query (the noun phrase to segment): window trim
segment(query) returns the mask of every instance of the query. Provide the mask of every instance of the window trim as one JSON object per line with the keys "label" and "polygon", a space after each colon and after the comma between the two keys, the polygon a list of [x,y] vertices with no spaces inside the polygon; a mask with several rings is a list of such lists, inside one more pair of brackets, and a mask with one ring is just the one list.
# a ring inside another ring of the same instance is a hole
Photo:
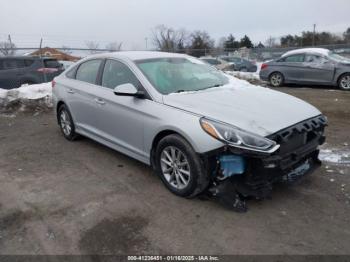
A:
{"label": "window trim", "polygon": [[[71,79],[85,83],[94,85],[98,85],[98,83],[97,83],[100,70],[103,63],[104,58],[92,58],[94,59],[89,59],[82,62],[78,65],[76,66],[78,67],[74,68],[75,70],[74,74],[74,78],[69,78],[69,77],[67,78]],[[78,71],[81,66],[86,63],[91,61],[95,61],[93,60],[101,60],[101,64],[99,65],[99,69],[98,69],[96,78],[94,83],[90,83],[85,81],[80,80],[76,78],[77,74]],[[67,72],[68,73],[71,71]]]}
{"label": "window trim", "polygon": [[[283,59],[278,60],[278,62],[293,63],[304,63],[305,61],[305,56],[306,54],[304,53],[300,53],[302,54],[294,54],[281,58]],[[293,56],[303,56],[303,61],[301,62],[289,62],[285,60],[288,58]]]}
{"label": "window trim", "polygon": [[145,94],[145,99],[147,99],[153,101],[153,99],[151,95],[149,93],[144,87],[144,86],[135,72],[130,66],[120,59],[112,57],[106,57],[105,59],[104,57],[103,67],[99,68],[101,69],[100,73],[101,73],[99,80],[98,86],[109,90],[114,93],[114,90],[110,88],[102,86],[102,81],[105,65],[108,59],[109,60],[113,60],[121,63],[129,69],[138,81],[140,84],[140,86],[135,88],[137,88],[137,89],[144,92]]}

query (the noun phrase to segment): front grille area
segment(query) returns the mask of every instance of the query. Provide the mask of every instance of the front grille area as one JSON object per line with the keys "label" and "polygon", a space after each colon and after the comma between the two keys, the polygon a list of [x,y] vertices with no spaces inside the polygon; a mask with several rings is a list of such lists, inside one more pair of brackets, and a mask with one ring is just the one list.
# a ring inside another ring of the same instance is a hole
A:
{"label": "front grille area", "polygon": [[269,135],[269,139],[276,141],[281,147],[277,153],[280,155],[288,154],[309,144],[315,142],[315,140],[320,140],[318,144],[322,144],[324,141],[324,129],[327,123],[326,118],[322,115],[321,115],[314,118],[312,118],[282,130],[270,136]]}
{"label": "front grille area", "polygon": [[316,117],[299,123],[274,134],[268,137],[281,145],[280,149],[270,156],[264,157],[252,157],[247,159],[247,170],[244,179],[244,184],[250,188],[250,194],[261,197],[267,194],[272,188],[272,184],[283,180],[283,177],[287,175],[295,169],[299,167],[308,160],[311,166],[309,172],[311,172],[319,165],[318,154],[318,146],[324,142],[324,131],[327,121],[325,117],[321,115]]}

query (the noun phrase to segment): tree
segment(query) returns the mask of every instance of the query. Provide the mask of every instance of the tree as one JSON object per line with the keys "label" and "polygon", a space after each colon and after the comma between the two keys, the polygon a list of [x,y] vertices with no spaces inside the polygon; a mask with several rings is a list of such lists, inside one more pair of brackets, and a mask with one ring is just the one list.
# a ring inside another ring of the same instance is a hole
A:
{"label": "tree", "polygon": [[253,48],[254,45],[253,44],[250,39],[246,34],[240,41],[240,47]]}
{"label": "tree", "polygon": [[122,42],[118,43],[119,42],[112,42],[108,44],[107,44],[105,48],[106,49],[110,51],[111,52],[119,51],[121,50]]}
{"label": "tree", "polygon": [[350,43],[350,26],[343,34],[344,40],[346,43]]}
{"label": "tree", "polygon": [[209,35],[206,31],[196,31],[191,34],[190,40],[191,39],[190,47],[191,51],[190,50],[191,55],[198,57],[205,56],[206,52],[213,48],[215,42]]}
{"label": "tree", "polygon": [[86,43],[85,43],[91,54],[97,53],[97,49],[99,48],[99,43],[92,41],[86,41]]}
{"label": "tree", "polygon": [[265,48],[265,47],[260,41],[259,44],[255,47],[258,48]]}
{"label": "tree", "polygon": [[272,37],[270,37],[270,38],[266,40],[265,45],[270,48],[275,47],[277,46],[276,41],[277,43],[276,38]]}
{"label": "tree", "polygon": [[157,49],[161,50],[162,51],[176,51],[180,49],[181,50],[185,48],[188,35],[185,29],[182,29],[176,30],[170,27],[168,27],[164,25],[157,25],[152,31],[152,38],[153,42]]}
{"label": "tree", "polygon": [[225,49],[236,49],[240,47],[240,43],[234,39],[236,38],[231,34],[230,34],[227,39],[225,43]]}
{"label": "tree", "polygon": [[2,41],[4,42],[0,42],[0,53],[5,56],[10,56],[15,54],[15,52],[14,48],[16,48],[15,44],[11,42],[7,41]]}
{"label": "tree", "polygon": [[220,37],[217,43],[217,48],[222,49],[226,48],[225,47],[225,43],[227,40],[227,38],[225,37]]}

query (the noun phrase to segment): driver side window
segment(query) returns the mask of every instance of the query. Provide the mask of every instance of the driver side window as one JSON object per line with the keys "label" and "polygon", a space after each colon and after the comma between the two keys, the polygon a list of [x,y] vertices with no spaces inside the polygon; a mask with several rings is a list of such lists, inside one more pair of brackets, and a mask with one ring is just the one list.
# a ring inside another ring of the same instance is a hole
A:
{"label": "driver side window", "polygon": [[102,86],[105,87],[113,89],[117,86],[124,84],[129,83],[133,84],[136,88],[139,88],[140,84],[140,83],[136,77],[133,73],[127,66],[120,62],[115,60],[110,60],[110,59],[106,61],[104,68],[102,79]]}

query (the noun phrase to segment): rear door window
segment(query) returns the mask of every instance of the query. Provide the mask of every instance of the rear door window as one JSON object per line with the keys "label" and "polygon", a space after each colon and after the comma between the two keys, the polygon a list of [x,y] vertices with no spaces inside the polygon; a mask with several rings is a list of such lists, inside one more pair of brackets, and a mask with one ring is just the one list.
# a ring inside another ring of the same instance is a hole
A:
{"label": "rear door window", "polygon": [[321,64],[326,62],[327,60],[327,59],[321,56],[310,54],[309,54],[305,56],[305,62],[310,63],[317,64]]}
{"label": "rear door window", "polygon": [[19,68],[20,65],[16,59],[6,59],[4,60],[3,61],[3,66],[4,70],[8,70],[15,69]]}
{"label": "rear door window", "polygon": [[284,61],[290,63],[300,63],[304,62],[304,54],[301,54],[297,55],[292,55],[285,58]]}
{"label": "rear door window", "polygon": [[76,73],[76,79],[82,81],[93,84],[96,84],[98,74],[99,70],[102,60],[96,59],[97,60],[93,60],[87,61],[81,64],[78,69]]}
{"label": "rear door window", "polygon": [[26,59],[25,58],[24,63],[26,67],[30,67],[34,62],[34,60]]}
{"label": "rear door window", "polygon": [[44,62],[45,68],[60,68],[61,66],[61,65],[57,60],[51,59],[45,59]]}

